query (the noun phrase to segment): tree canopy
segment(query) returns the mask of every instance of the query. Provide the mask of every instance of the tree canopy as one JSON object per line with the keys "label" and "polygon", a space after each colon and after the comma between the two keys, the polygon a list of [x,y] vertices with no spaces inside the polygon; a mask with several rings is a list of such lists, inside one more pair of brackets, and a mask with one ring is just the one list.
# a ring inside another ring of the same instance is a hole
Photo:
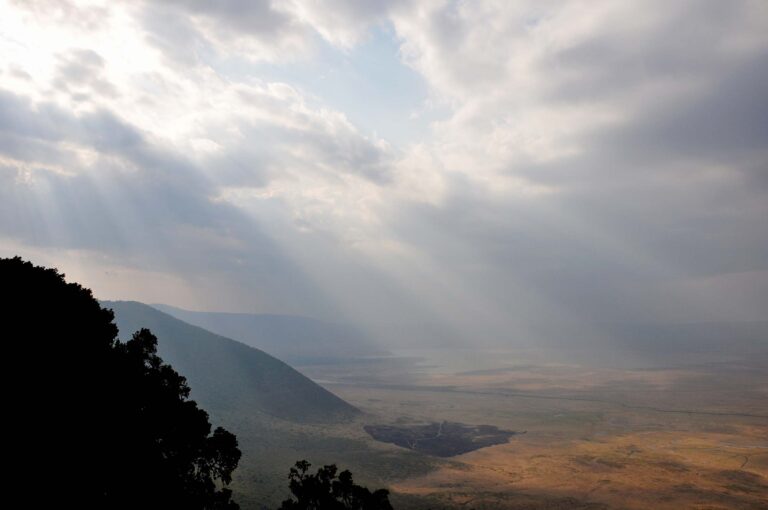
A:
{"label": "tree canopy", "polygon": [[294,467],[290,469],[289,480],[289,487],[295,499],[284,500],[279,510],[393,510],[388,498],[389,492],[383,488],[372,492],[367,488],[354,484],[351,472],[347,470],[337,474],[338,468],[334,465],[327,465],[320,468],[315,474],[309,473],[310,463],[304,460],[296,463]]}
{"label": "tree canopy", "polygon": [[75,283],[68,283],[57,270],[38,267],[17,257],[0,260],[0,297],[6,388],[11,390],[5,414],[16,449],[5,465],[12,465],[14,482],[32,506],[95,508],[145,508],[238,509],[227,486],[241,456],[235,436],[219,426],[213,431],[207,414],[189,396],[187,381],[157,355],[157,339],[149,330],[141,329],[126,343],[119,342],[112,312],[101,307],[90,291]]}

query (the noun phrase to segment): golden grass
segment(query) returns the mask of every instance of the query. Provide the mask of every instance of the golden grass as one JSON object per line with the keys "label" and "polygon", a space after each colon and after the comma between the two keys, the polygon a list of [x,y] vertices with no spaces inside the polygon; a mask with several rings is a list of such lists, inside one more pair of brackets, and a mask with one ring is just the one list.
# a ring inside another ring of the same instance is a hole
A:
{"label": "golden grass", "polygon": [[[511,443],[485,448],[441,462],[436,470],[419,477],[392,481],[391,488],[397,494],[425,496],[447,508],[504,509],[527,508],[727,509],[755,508],[768,509],[768,419],[739,414],[767,414],[765,372],[754,371],[747,378],[740,369],[713,374],[692,369],[637,371],[583,369],[578,367],[537,367],[500,372],[431,376],[412,389],[337,387],[337,393],[370,412],[369,420],[387,421],[402,416],[417,420],[447,420],[489,425],[528,433],[511,438]],[[698,410],[727,415],[663,412],[654,408]],[[438,390],[437,386],[454,388]]]}
{"label": "golden grass", "polygon": [[581,440],[557,442],[531,434],[507,444],[483,449],[454,458],[462,464],[445,466],[425,476],[397,483],[391,488],[402,493],[439,496],[455,503],[467,502],[476,494],[484,494],[485,502],[494,501],[498,508],[504,508],[507,501],[522,493],[536,495],[567,494],[580,502],[602,504],[615,508],[644,508],[677,509],[708,505],[712,508],[768,508],[768,489],[765,447],[729,446],[734,441],[750,438],[757,442],[768,438],[768,427],[750,427],[737,435],[708,433],[688,434],[684,432],[644,432],[604,437],[599,440]]}

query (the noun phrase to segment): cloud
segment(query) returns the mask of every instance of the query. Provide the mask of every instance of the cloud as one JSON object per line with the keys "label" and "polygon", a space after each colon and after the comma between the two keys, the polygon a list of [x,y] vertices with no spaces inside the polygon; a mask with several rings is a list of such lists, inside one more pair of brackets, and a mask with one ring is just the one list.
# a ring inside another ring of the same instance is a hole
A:
{"label": "cloud", "polygon": [[96,30],[103,27],[109,16],[110,11],[105,5],[90,5],[71,0],[10,0],[11,5],[15,8],[25,10],[37,18],[50,22],[57,23],[72,24],[85,31]]}
{"label": "cloud", "polygon": [[149,41],[173,60],[185,65],[198,65],[208,53],[236,53],[248,59],[258,61],[263,60],[270,61],[289,58],[307,50],[311,33],[311,29],[289,14],[280,9],[279,4],[264,0],[247,1],[243,0],[227,0],[219,2],[211,2],[192,0],[175,0],[171,1],[146,1],[136,15],[143,29],[147,32]]}
{"label": "cloud", "polygon": [[[72,2],[47,12],[42,2],[9,8],[1,23],[0,55],[7,64],[0,76],[0,178],[2,182],[0,238],[35,249],[50,248],[71,261],[84,255],[116,274],[166,275],[178,289],[167,298],[183,305],[197,284],[214,298],[197,302],[325,315],[342,313],[371,322],[397,320],[442,324],[455,335],[504,341],[545,321],[680,320],[758,316],[766,291],[764,274],[768,269],[767,109],[768,17],[762,2],[515,2],[432,2],[152,2],[88,6]],[[374,32],[400,46],[399,58],[425,81],[429,95],[423,109],[430,129],[399,145],[356,126],[353,113],[328,106],[311,88],[324,78],[299,79],[306,64],[329,52],[341,63]]]}
{"label": "cloud", "polygon": [[[757,3],[676,5],[666,10],[607,2],[515,4],[437,2],[393,20],[408,63],[426,77],[438,99],[450,104],[452,115],[434,125],[433,163],[444,168],[441,201],[401,207],[395,224],[399,236],[429,251],[428,257],[443,264],[442,273],[474,275],[465,282],[493,302],[513,303],[515,322],[524,323],[526,317],[576,317],[587,320],[620,319],[676,320],[684,316],[700,319],[719,314],[711,305],[699,309],[694,294],[667,293],[668,283],[752,271],[764,271],[768,262],[768,240],[760,218],[767,214],[765,190],[751,185],[766,168],[766,95],[762,88],[767,37],[764,7]],[[738,286],[723,287],[722,300],[736,300],[754,312],[756,306],[733,292]]]}
{"label": "cloud", "polygon": [[84,49],[80,50],[73,50],[59,57],[61,62],[58,68],[57,76],[52,84],[76,100],[85,100],[91,94],[113,97],[117,95],[116,87],[104,78],[103,68],[105,67],[105,60],[93,50]]}
{"label": "cloud", "polygon": [[[0,126],[9,125],[5,113],[12,112],[15,119],[24,119],[27,130],[17,138],[23,143],[44,144],[54,156],[43,161],[0,148],[0,237],[20,242],[33,251],[40,249],[61,253],[64,267],[68,267],[67,253],[101,254],[96,263],[124,272],[146,271],[201,282],[218,278],[219,284],[208,298],[198,299],[209,304],[216,300],[233,305],[242,297],[236,287],[243,285],[250,290],[249,301],[278,309],[323,308],[321,295],[293,264],[250,217],[228,203],[215,200],[216,189],[193,163],[165,148],[154,145],[139,130],[106,111],[73,116],[48,105],[34,105],[21,97],[5,94],[0,99]],[[162,290],[152,287],[142,291],[168,296]],[[88,152],[91,157],[77,160],[77,152]],[[114,288],[130,288],[130,282],[119,282]],[[55,125],[47,121],[53,116],[59,121]]]}

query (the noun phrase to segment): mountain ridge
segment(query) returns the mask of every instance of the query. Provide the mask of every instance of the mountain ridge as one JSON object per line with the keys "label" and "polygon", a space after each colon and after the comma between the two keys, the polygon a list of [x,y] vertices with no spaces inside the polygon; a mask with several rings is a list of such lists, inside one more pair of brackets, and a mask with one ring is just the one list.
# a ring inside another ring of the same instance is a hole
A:
{"label": "mountain ridge", "polygon": [[358,413],[357,409],[308,378],[283,361],[259,349],[185,322],[151,306],[133,301],[101,301],[102,307],[113,309],[121,340],[127,340],[136,331],[142,328],[149,328],[158,338],[158,351],[161,357],[188,380],[193,398],[213,412],[224,412],[240,408],[295,422],[316,422],[345,420]]}

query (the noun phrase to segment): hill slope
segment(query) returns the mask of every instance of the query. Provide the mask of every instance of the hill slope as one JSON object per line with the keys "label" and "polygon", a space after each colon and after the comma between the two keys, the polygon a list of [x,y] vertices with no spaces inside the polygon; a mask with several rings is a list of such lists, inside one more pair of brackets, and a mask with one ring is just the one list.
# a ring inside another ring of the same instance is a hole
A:
{"label": "hill slope", "polygon": [[104,301],[101,306],[113,309],[121,339],[128,339],[137,329],[148,328],[158,337],[158,352],[162,358],[188,379],[192,397],[205,408],[215,413],[223,411],[258,412],[296,422],[328,421],[346,418],[358,412],[355,408],[315,383],[283,362],[257,349],[191,325],[142,303],[125,301]]}
{"label": "hill slope", "polygon": [[294,363],[311,363],[328,359],[340,359],[383,355],[387,353],[366,340],[362,333],[349,326],[336,324],[305,317],[285,315],[253,314],[213,312],[195,312],[160,304],[153,304],[152,306],[181,320],[227,337],[232,338]]}

